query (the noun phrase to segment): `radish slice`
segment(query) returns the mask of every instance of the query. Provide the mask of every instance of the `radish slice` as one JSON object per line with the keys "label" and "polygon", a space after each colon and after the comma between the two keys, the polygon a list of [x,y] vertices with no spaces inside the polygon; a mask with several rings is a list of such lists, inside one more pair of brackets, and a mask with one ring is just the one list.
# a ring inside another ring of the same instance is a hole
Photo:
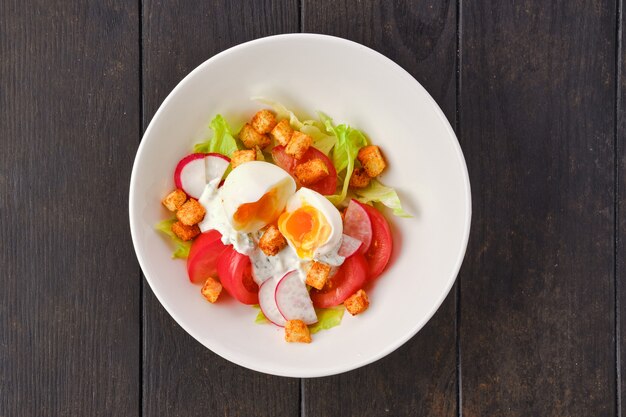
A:
{"label": "radish slice", "polygon": [[207,154],[204,159],[205,163],[206,175],[206,183],[208,183],[215,179],[219,178],[221,179],[228,167],[230,163],[230,159],[223,155],[215,153]]}
{"label": "radish slice", "polygon": [[276,288],[275,295],[276,304],[283,317],[287,320],[301,320],[307,325],[317,322],[317,317],[311,300],[305,284],[300,278],[298,271],[291,271],[284,276],[279,282]]}
{"label": "radish slice", "polygon": [[281,279],[273,278],[265,281],[260,287],[258,295],[259,297],[259,303],[261,310],[266,318],[276,325],[282,327],[286,324],[286,321],[280,312],[276,303],[275,298],[276,288]]}
{"label": "radish slice", "polygon": [[338,251],[338,255],[346,258],[357,252],[363,243],[361,241],[343,233],[342,241],[341,245]]}
{"label": "radish slice", "polygon": [[185,193],[191,197],[198,199],[204,190],[206,183],[206,179],[204,155],[200,153],[198,154],[191,154],[180,160],[175,170],[174,178],[176,187],[182,189]]}
{"label": "radish slice", "polygon": [[346,210],[344,224],[344,233],[355,239],[360,240],[362,244],[360,249],[361,253],[365,253],[369,249],[372,238],[372,228],[371,221],[366,211],[362,206],[362,204],[355,200],[351,200]]}

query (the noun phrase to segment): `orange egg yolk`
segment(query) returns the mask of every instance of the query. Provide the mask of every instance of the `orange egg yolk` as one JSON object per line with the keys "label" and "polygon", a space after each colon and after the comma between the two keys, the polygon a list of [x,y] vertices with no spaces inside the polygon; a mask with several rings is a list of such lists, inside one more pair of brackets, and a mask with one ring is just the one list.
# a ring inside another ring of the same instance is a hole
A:
{"label": "orange egg yolk", "polygon": [[262,222],[266,225],[275,221],[279,214],[276,209],[277,205],[277,189],[272,189],[261,197],[258,201],[250,203],[245,203],[239,206],[233,217],[235,230],[240,230],[244,229],[253,222]]}
{"label": "orange egg yolk", "polygon": [[308,205],[304,205],[291,212],[285,212],[278,218],[278,227],[280,231],[293,246],[299,258],[304,259],[312,259],[316,250],[328,241],[332,230],[325,217],[320,211],[313,207]]}

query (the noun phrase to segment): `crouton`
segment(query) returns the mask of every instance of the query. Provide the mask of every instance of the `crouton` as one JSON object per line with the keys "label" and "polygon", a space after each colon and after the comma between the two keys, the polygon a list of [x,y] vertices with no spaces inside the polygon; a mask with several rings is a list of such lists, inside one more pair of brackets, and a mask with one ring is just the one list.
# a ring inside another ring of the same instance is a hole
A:
{"label": "crouton", "polygon": [[315,261],[313,261],[311,266],[308,271],[306,277],[306,284],[319,290],[323,288],[327,282],[330,276],[331,267],[329,265]]}
{"label": "crouton", "polygon": [[216,279],[212,277],[209,277],[204,284],[201,290],[201,293],[209,302],[214,303],[216,302],[222,290],[222,286],[220,282]]}
{"label": "crouton", "polygon": [[364,188],[368,186],[370,182],[370,178],[365,171],[364,168],[355,168],[350,178],[349,185],[354,188]]}
{"label": "crouton", "polygon": [[256,150],[252,149],[250,150],[240,150],[234,151],[231,157],[231,166],[233,169],[242,164],[243,163],[252,161],[256,160]]}
{"label": "crouton", "polygon": [[182,205],[176,213],[176,217],[177,217],[179,221],[188,226],[192,226],[200,222],[204,218],[206,211],[204,207],[194,199],[190,198],[187,202]]}
{"label": "crouton", "polygon": [[381,174],[385,168],[386,164],[378,146],[373,145],[369,145],[364,147],[359,150],[357,158],[361,163],[366,172],[369,177],[373,178]]}
{"label": "crouton", "polygon": [[287,342],[306,343],[311,343],[311,338],[310,333],[308,328],[304,322],[300,320],[289,320],[285,325],[285,339]]}
{"label": "crouton", "polygon": [[271,138],[267,135],[258,133],[250,124],[246,123],[241,130],[239,134],[239,138],[247,148],[252,149],[256,147],[263,148],[267,146],[271,143]]}
{"label": "crouton", "polygon": [[294,169],[294,175],[299,182],[303,185],[308,185],[313,184],[326,177],[330,174],[325,163],[320,159],[316,158],[303,163],[298,165]]}
{"label": "crouton", "polygon": [[289,142],[286,147],[285,152],[293,157],[297,160],[301,159],[306,152],[312,144],[312,138],[305,134],[295,130]]}
{"label": "crouton", "polygon": [[270,133],[274,140],[281,145],[286,146],[293,135],[294,131],[291,127],[288,119],[284,119],[279,122],[275,126]]}
{"label": "crouton", "polygon": [[369,304],[369,300],[364,290],[360,289],[356,293],[349,297],[344,301],[344,305],[349,313],[354,316],[363,312],[368,308]]}
{"label": "crouton", "polygon": [[197,225],[188,226],[179,221],[173,223],[171,227],[172,232],[183,241],[188,241],[194,239],[198,235],[199,235],[201,231]]}
{"label": "crouton", "polygon": [[252,118],[250,123],[257,132],[261,134],[266,134],[272,131],[272,129],[277,125],[276,119],[273,113],[268,110],[264,109],[257,112]]}
{"label": "crouton", "polygon": [[270,225],[265,231],[262,236],[260,240],[258,245],[261,250],[268,256],[274,256],[280,252],[287,244],[286,240],[279,230],[275,225]]}
{"label": "crouton", "polygon": [[170,211],[174,212],[180,208],[184,204],[187,199],[187,195],[184,191],[180,189],[176,189],[165,197],[162,201],[162,204]]}

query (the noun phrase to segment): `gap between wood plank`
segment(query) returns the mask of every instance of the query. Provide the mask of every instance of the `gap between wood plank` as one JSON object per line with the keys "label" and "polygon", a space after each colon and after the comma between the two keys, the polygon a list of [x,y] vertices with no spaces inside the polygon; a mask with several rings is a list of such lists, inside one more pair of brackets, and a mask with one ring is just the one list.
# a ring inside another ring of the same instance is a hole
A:
{"label": "gap between wood plank", "polygon": [[619,133],[619,120],[621,105],[620,83],[621,78],[622,48],[622,13],[623,7],[622,0],[616,0],[616,43],[615,66],[615,102],[614,125],[614,234],[614,291],[615,297],[614,301],[615,351],[615,395],[616,417],[622,417],[621,405],[622,401],[621,396],[621,328],[620,330],[621,319],[620,308],[621,304],[620,300],[621,288],[619,277],[619,271],[618,260],[620,239],[619,218],[619,194],[620,190],[619,171],[619,149],[618,143]]}
{"label": "gap between wood plank", "polygon": [[[144,293],[143,272],[139,267],[139,291],[140,295],[139,314],[139,337],[140,339],[138,356],[139,358],[139,381],[138,406],[139,416],[143,417],[144,413],[143,400],[143,388],[144,382],[143,378],[144,362]],[[138,0],[138,11],[137,15],[138,25],[138,34],[139,68],[138,78],[139,84],[139,142],[140,144],[143,134],[144,115],[143,100],[143,0]]]}
{"label": "gap between wood plank", "polygon": [[[456,388],[457,416],[462,417],[462,365],[460,336],[461,314],[461,287],[460,283],[461,277],[460,271],[457,276],[455,296],[456,300],[455,307],[455,330],[456,364]],[[456,74],[455,87],[456,91],[455,98],[455,130],[458,135],[461,131],[460,107],[461,99],[461,62],[462,56],[461,52],[462,42],[462,0],[457,0],[456,5]]]}

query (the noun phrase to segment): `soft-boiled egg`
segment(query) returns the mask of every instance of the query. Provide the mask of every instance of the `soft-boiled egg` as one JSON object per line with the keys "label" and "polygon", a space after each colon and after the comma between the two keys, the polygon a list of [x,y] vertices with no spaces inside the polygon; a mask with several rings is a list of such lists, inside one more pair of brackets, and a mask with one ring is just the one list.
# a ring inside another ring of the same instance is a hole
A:
{"label": "soft-boiled egg", "polygon": [[220,192],[225,212],[230,223],[236,231],[244,233],[251,233],[259,230],[269,224],[275,222],[285,207],[289,198],[293,195],[296,189],[295,181],[287,172],[277,166],[267,162],[257,161],[252,161],[239,166],[228,175]]}
{"label": "soft-boiled egg", "polygon": [[331,202],[322,195],[307,188],[300,188],[288,201],[284,213],[279,216],[278,223],[279,230],[300,259],[309,260],[337,251],[342,239],[343,227],[341,216],[339,212]]}

